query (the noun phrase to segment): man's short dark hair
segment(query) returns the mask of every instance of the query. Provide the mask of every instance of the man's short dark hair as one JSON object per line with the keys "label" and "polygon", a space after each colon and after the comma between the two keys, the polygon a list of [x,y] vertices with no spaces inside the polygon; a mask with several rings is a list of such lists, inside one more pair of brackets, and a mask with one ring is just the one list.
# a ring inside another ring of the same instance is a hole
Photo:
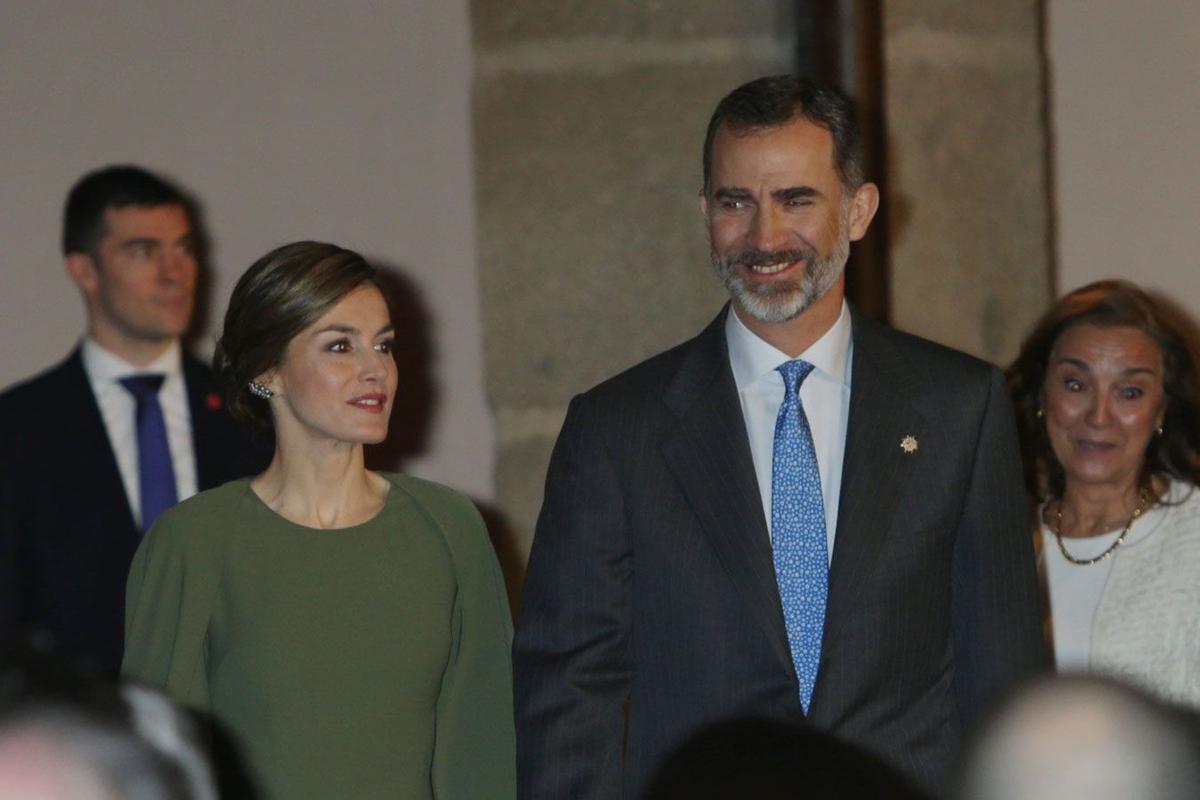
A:
{"label": "man's short dark hair", "polygon": [[108,231],[104,217],[105,210],[130,206],[151,207],[166,205],[180,205],[190,217],[194,216],[192,202],[183,191],[167,180],[144,169],[133,165],[112,165],[86,174],[70,189],[64,209],[62,246],[64,255],[79,252],[94,255],[100,241]]}
{"label": "man's short dark hair", "polygon": [[800,118],[824,128],[830,132],[833,140],[834,166],[844,186],[852,191],[858,189],[865,180],[863,146],[853,102],[841,91],[795,75],[776,75],[757,79],[736,88],[719,102],[710,119],[705,137],[703,155],[703,191],[708,193],[711,173],[713,143],[717,132],[723,125],[735,132],[746,132],[779,126]]}

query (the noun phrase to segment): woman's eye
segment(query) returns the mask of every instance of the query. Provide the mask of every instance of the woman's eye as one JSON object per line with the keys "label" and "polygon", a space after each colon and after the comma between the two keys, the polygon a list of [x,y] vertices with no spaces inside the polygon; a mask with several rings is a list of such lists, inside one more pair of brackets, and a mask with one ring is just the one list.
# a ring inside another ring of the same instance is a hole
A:
{"label": "woman's eye", "polygon": [[1082,382],[1075,378],[1068,378],[1064,380],[1064,386],[1068,391],[1075,392],[1082,390],[1083,386]]}
{"label": "woman's eye", "polygon": [[387,340],[376,344],[375,349],[381,353],[388,354],[392,352],[394,344],[394,340]]}
{"label": "woman's eye", "polygon": [[1123,398],[1129,400],[1134,400],[1143,396],[1144,392],[1140,387],[1130,386],[1132,387],[1125,387],[1120,390],[1120,393]]}
{"label": "woman's eye", "polygon": [[351,351],[349,340],[344,339],[340,339],[331,343],[328,348],[331,352],[343,353]]}

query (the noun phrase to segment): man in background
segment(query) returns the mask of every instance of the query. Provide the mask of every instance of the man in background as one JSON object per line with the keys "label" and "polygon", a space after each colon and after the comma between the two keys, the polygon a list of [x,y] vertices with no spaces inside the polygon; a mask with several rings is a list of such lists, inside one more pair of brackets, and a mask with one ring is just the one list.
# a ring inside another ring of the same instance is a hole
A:
{"label": "man in background", "polygon": [[[59,365],[0,394],[0,639],[24,633],[49,633],[64,650],[86,656],[114,674],[121,661],[125,580],[132,555],[156,516],[181,499],[251,472],[265,463],[225,412],[211,370],[183,351],[181,340],[192,318],[199,267],[195,209],[184,193],[164,179],[136,166],[110,166],[84,176],[70,191],[65,207],[62,245],[67,273],[83,296],[88,328],[79,346]],[[38,321],[28,321],[32,336]]]}

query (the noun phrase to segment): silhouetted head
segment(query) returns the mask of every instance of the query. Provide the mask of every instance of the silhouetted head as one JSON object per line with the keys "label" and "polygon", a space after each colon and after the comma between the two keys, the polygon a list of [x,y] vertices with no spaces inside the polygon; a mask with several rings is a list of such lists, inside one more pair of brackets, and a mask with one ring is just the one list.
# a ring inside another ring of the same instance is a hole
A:
{"label": "silhouetted head", "polygon": [[922,797],[895,769],[866,749],[811,729],[763,718],[745,718],[718,723],[693,736],[662,764],[644,797],[648,800],[726,800],[730,798],[752,798],[756,800],[792,800],[798,796],[812,800],[917,800]]}

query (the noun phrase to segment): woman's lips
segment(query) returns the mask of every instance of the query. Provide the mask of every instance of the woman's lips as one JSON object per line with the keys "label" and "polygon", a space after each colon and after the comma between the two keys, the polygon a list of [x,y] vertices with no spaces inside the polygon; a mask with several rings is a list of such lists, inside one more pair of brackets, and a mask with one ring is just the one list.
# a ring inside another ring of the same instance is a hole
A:
{"label": "woman's lips", "polygon": [[1095,453],[1100,454],[1110,452],[1116,448],[1115,444],[1107,442],[1101,442],[1090,440],[1077,439],[1075,443],[1077,449],[1086,453]]}
{"label": "woman's lips", "polygon": [[387,398],[383,393],[373,393],[356,397],[347,402],[358,409],[377,414],[382,413],[385,407]]}

